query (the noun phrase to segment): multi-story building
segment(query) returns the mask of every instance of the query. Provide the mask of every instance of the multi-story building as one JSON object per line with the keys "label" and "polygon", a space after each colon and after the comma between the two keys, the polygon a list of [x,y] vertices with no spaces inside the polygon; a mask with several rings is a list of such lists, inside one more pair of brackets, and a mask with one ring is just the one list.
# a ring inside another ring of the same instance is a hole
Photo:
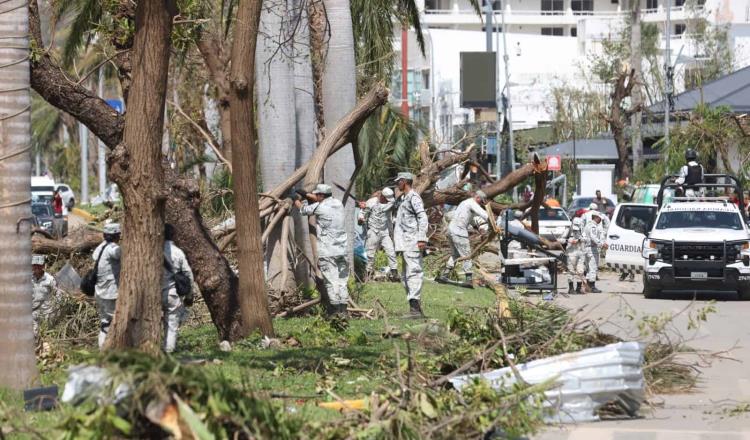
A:
{"label": "multi-story building", "polygon": [[[505,88],[505,68],[502,62],[503,44],[501,31],[505,31],[509,67],[514,130],[536,127],[553,120],[552,89],[564,85],[593,91],[604,90],[605,84],[598,84],[586,72],[592,54],[600,51],[602,40],[618,39],[629,15],[628,0],[490,0],[493,8],[493,49],[501,48],[497,75],[499,91]],[[440,135],[450,140],[456,127],[473,122],[477,112],[460,108],[460,51],[486,51],[485,17],[478,15],[467,0],[421,0],[423,27],[427,33],[428,53],[426,57],[415,57],[416,47],[410,40],[409,71],[412,79],[408,97],[412,114],[415,110]],[[641,0],[641,22],[657,24],[660,34],[660,48],[665,48],[665,28],[668,6],[671,23],[671,62],[676,65],[675,86],[677,93],[683,89],[682,71],[701,66],[701,49],[691,40],[691,24],[703,19],[713,25],[725,26],[728,33],[728,43],[734,54],[734,69],[750,65],[750,0]],[[399,40],[395,48],[399,61],[401,45]]]}

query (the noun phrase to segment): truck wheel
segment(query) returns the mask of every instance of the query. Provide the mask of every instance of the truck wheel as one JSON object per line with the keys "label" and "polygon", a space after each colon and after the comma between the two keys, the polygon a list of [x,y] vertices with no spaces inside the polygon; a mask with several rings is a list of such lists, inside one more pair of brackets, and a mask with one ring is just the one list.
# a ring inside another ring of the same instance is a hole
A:
{"label": "truck wheel", "polygon": [[746,288],[742,289],[738,289],[738,296],[740,300],[745,301],[750,301],[750,288]]}
{"label": "truck wheel", "polygon": [[660,289],[650,286],[646,279],[646,276],[644,272],[643,283],[643,292],[644,298],[649,299],[653,299],[657,297],[661,293]]}

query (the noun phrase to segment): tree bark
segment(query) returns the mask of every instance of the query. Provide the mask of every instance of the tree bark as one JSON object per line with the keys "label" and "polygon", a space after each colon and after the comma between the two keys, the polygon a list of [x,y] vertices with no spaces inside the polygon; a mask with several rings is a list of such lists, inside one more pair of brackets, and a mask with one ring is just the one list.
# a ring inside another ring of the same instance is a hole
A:
{"label": "tree bark", "polygon": [[613,89],[611,93],[610,111],[608,115],[603,115],[603,117],[609,125],[618,151],[618,161],[617,166],[620,177],[624,179],[630,177],[632,170],[629,158],[629,147],[625,135],[625,119],[631,116],[641,108],[637,107],[632,107],[626,110],[622,110],[622,104],[625,99],[630,96],[634,85],[635,69],[619,73],[613,82]]}
{"label": "tree bark", "polygon": [[[264,189],[270,189],[282,182],[284,178],[294,172],[296,165],[296,130],[294,70],[293,65],[296,61],[290,57],[292,51],[291,36],[287,34],[292,26],[286,0],[267,0],[262,7],[256,54],[256,87],[261,171]],[[273,291],[293,291],[296,287],[293,273],[281,274],[282,266],[291,271],[289,254],[281,251],[289,248],[281,244],[282,228],[278,227],[270,232],[265,248],[266,277]],[[286,285],[279,284],[282,280],[286,280]]]}
{"label": "tree bark", "polygon": [[[323,0],[327,22],[331,28],[324,58],[324,68],[322,80],[322,102],[324,110],[325,136],[329,135],[328,131],[356,105],[357,98],[356,87],[356,68],[353,29],[350,4],[350,0]],[[347,145],[326,160],[324,181],[333,187],[333,195],[344,203],[345,213],[345,229],[347,236],[347,260],[351,266],[353,259],[355,216],[354,204],[344,200],[344,192],[335,183],[349,188],[355,170],[354,145]]]}
{"label": "tree bark", "polygon": [[31,132],[28,58],[29,52],[27,10],[24,6],[27,0],[12,0],[3,3],[0,9],[0,104],[0,281],[0,383],[0,387],[23,389],[31,385],[38,377],[34,347],[34,337],[32,324],[31,256],[30,223],[22,220],[18,229],[16,225],[20,219],[30,219],[30,195],[31,155],[29,149],[31,142]]}
{"label": "tree bark", "polygon": [[240,0],[237,7],[237,15],[233,45],[230,75],[230,84],[231,130],[233,137],[232,161],[234,170],[233,181],[236,212],[246,214],[236,216],[237,246],[239,273],[239,304],[243,315],[248,320],[242,323],[245,331],[259,330],[265,335],[273,335],[273,328],[267,298],[263,267],[263,250],[261,242],[260,218],[255,213],[259,212],[257,192],[257,169],[258,148],[256,144],[253,95],[254,83],[256,42],[261,10],[261,0]]}
{"label": "tree bark", "polygon": [[122,265],[115,316],[105,345],[106,349],[136,348],[151,353],[159,352],[161,329],[161,280],[163,268],[163,239],[165,195],[161,162],[161,149],[171,38],[172,21],[177,12],[174,0],[141,0],[136,7],[135,32],[132,61],[132,82],[127,103],[123,141],[108,158],[110,176],[118,185],[122,195],[124,208],[122,254]]}
{"label": "tree bark", "polygon": [[93,251],[103,240],[102,233],[88,228],[82,228],[72,233],[66,237],[60,240],[56,240],[35,235],[32,236],[32,249],[35,254],[57,254],[68,255]]}

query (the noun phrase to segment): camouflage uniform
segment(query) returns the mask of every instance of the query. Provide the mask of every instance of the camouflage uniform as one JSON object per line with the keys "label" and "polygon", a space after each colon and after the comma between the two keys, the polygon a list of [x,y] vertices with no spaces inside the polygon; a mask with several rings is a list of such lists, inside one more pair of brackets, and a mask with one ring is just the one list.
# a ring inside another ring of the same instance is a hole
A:
{"label": "camouflage uniform", "polygon": [[[461,202],[456,209],[448,228],[448,238],[451,245],[452,255],[448,260],[446,266],[449,271],[453,269],[458,258],[467,257],[471,255],[471,246],[469,238],[469,226],[475,218],[479,218],[484,221],[488,221],[488,214],[473,197]],[[462,263],[464,273],[468,275],[472,274],[472,260],[467,258]]]}
{"label": "camouflage uniform", "polygon": [[42,320],[46,320],[50,316],[54,309],[58,293],[56,281],[54,277],[45,271],[38,279],[32,275],[32,286],[33,290],[32,297],[32,306],[33,326],[34,334],[38,335],[39,326]]}
{"label": "camouflage uniform", "polygon": [[584,250],[587,266],[588,264],[587,281],[591,284],[595,282],[598,274],[598,262],[596,257],[599,253],[599,249],[603,246],[604,242],[601,224],[598,224],[594,221],[590,221],[585,225],[583,236]]}
{"label": "camouflage uniform", "polygon": [[397,211],[394,232],[395,251],[401,253],[404,261],[404,266],[402,278],[406,291],[408,300],[420,300],[423,281],[422,254],[418,246],[418,242],[427,242],[427,236],[428,220],[421,197],[413,190],[403,195]]}
{"label": "camouflage uniform", "polygon": [[574,218],[572,222],[571,232],[566,250],[567,259],[568,281],[570,287],[575,282],[581,283],[580,277],[585,274],[585,248],[587,244],[583,239],[583,235],[582,226],[583,222],[581,218]]}
{"label": "camouflage uniform", "polygon": [[100,320],[100,331],[98,339],[99,347],[103,346],[114,315],[118,291],[120,268],[121,248],[117,243],[104,241],[95,250],[92,255],[92,259],[96,261],[101,253],[103,254],[99,262],[97,273],[97,279],[95,291],[95,297]]}
{"label": "camouflage uniform", "polygon": [[172,270],[164,268],[161,283],[163,319],[163,325],[165,336],[163,347],[165,352],[173,352],[176,346],[177,335],[179,327],[186,314],[186,311],[182,301],[176,290],[175,277],[175,273],[182,272],[188,276],[192,284],[194,280],[193,274],[183,251],[170,240],[165,240],[163,250],[164,254],[164,258]]}
{"label": "camouflage uniform", "polygon": [[382,247],[388,259],[388,265],[391,270],[397,270],[397,264],[393,241],[390,235],[390,217],[394,204],[391,200],[383,205],[376,197],[367,201],[364,212],[364,216],[367,226],[367,238],[366,242],[367,258],[367,274],[371,273],[373,266],[377,250]]}
{"label": "camouflage uniform", "polygon": [[347,238],[344,223],[345,218],[344,207],[339,200],[329,196],[320,202],[309,204],[306,200],[300,209],[300,214],[308,216],[315,215],[317,219],[317,237],[318,265],[323,277],[330,303],[334,305],[346,305],[349,299],[348,286],[349,268],[346,256],[347,250]]}

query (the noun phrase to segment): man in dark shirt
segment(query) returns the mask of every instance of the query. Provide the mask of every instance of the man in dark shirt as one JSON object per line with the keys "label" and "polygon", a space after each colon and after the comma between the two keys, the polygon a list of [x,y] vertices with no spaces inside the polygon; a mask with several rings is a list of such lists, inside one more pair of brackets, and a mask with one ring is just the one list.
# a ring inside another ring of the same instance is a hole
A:
{"label": "man in dark shirt", "polygon": [[601,191],[600,190],[596,190],[596,196],[593,201],[597,206],[597,211],[598,211],[606,215],[607,213],[607,208],[609,207],[610,203],[608,199],[602,197]]}

